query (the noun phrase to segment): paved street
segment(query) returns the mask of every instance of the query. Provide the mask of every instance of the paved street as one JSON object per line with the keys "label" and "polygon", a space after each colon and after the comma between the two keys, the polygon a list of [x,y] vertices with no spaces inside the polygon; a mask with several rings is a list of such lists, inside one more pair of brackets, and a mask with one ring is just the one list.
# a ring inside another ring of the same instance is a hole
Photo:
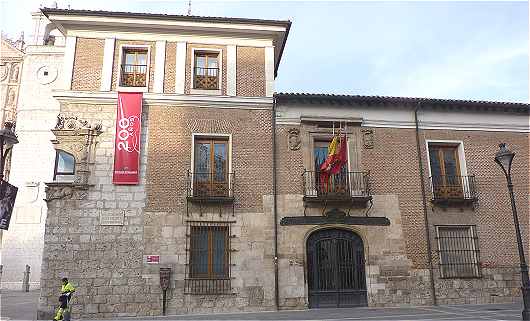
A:
{"label": "paved street", "polygon": [[[196,315],[192,316],[187,315],[147,318],[120,318],[119,320],[226,320],[316,320],[328,321],[351,320],[365,320],[369,321],[388,320],[396,321],[429,320],[448,320],[457,321],[484,320],[501,321],[521,320],[521,304],[493,304],[489,305],[462,305],[426,307],[390,308],[366,308],[344,309],[318,309],[298,311],[265,312],[259,313],[219,314]],[[0,320],[35,320],[39,291],[33,291],[26,293],[16,291],[2,291]]]}

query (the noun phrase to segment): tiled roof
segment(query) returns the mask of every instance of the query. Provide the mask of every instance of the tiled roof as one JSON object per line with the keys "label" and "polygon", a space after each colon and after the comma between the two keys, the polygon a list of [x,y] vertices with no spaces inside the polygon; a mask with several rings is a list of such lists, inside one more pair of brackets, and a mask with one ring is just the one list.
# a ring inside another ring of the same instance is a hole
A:
{"label": "tiled roof", "polygon": [[526,103],[511,102],[468,100],[448,99],[430,98],[408,97],[380,96],[354,95],[320,94],[302,93],[276,93],[275,96],[278,100],[284,102],[301,100],[308,101],[337,104],[366,103],[390,103],[413,104],[422,103],[432,105],[440,105],[456,107],[478,107],[489,108],[487,107],[497,108],[501,107],[506,108],[512,108],[519,112],[528,112],[530,109],[530,105]]}

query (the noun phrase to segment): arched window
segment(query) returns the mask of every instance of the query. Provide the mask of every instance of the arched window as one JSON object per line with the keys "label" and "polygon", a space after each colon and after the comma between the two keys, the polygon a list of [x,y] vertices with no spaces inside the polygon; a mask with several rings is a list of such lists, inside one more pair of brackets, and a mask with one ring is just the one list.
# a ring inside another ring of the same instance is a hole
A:
{"label": "arched window", "polygon": [[54,181],[59,180],[69,180],[73,179],[73,176],[75,172],[75,159],[73,155],[61,150],[57,150],[56,155],[54,175]]}

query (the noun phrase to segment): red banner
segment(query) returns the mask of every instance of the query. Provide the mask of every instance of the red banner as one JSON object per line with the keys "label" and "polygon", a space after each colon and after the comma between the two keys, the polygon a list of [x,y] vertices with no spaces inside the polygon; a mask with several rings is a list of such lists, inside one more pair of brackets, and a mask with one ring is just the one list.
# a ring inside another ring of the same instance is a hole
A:
{"label": "red banner", "polygon": [[123,184],[132,185],[140,183],[139,182],[140,137],[141,129],[142,97],[142,93],[119,92],[117,109],[116,128],[113,180],[113,184]]}

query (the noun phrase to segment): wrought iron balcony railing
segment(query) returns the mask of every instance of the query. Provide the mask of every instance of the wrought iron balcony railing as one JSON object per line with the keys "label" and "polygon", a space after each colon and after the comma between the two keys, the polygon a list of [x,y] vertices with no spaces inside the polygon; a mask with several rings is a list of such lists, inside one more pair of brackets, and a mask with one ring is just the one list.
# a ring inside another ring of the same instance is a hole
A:
{"label": "wrought iron balcony railing", "polygon": [[357,198],[362,199],[368,199],[371,197],[370,193],[369,172],[343,172],[328,176],[319,171],[306,171],[304,173],[303,187],[304,189],[304,200],[333,201],[346,201]]}
{"label": "wrought iron balcony railing", "polygon": [[450,176],[443,175],[439,176],[434,176],[430,177],[432,196],[432,202],[451,202],[474,201],[478,199],[475,181],[475,176]]}
{"label": "wrought iron balcony railing", "polygon": [[198,89],[213,90],[219,89],[219,68],[214,68],[194,67],[194,89]]}
{"label": "wrought iron balcony railing", "polygon": [[194,172],[188,171],[187,178],[187,197],[192,200],[205,201],[229,201],[233,200],[234,173],[223,173],[201,172]]}
{"label": "wrought iron balcony railing", "polygon": [[120,82],[121,86],[128,87],[146,87],[147,69],[147,65],[123,64],[121,66],[121,78]]}

